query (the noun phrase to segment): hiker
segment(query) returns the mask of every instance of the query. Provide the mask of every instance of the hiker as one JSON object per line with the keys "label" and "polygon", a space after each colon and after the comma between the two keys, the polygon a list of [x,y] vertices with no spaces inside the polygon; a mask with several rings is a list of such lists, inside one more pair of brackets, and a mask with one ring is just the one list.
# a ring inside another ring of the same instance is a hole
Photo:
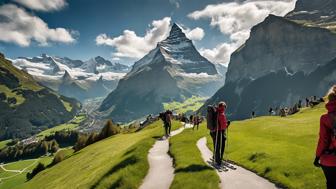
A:
{"label": "hiker", "polygon": [[194,122],[193,131],[196,126],[198,131],[199,128],[200,120],[200,117],[197,115],[194,116],[194,120],[193,124]]}
{"label": "hiker", "polygon": [[171,126],[172,112],[169,110],[165,111],[167,112],[163,112],[159,114],[159,118],[161,118],[161,120],[162,120],[164,124],[165,134],[166,137],[170,136]]}
{"label": "hiker", "polygon": [[310,102],[308,98],[304,99],[306,100],[306,107],[309,107],[309,102]]}
{"label": "hiker", "polygon": [[335,189],[336,187],[336,129],[336,85],[330,89],[327,95],[327,99],[328,101],[326,105],[327,113],[321,116],[320,122],[320,126],[319,139],[316,152],[316,157],[313,164],[317,167],[322,167],[326,179],[327,185],[327,189]]}
{"label": "hiker", "polygon": [[302,100],[299,100],[298,103],[298,108],[301,109],[302,107]]}
{"label": "hiker", "polygon": [[226,137],[225,132],[228,127],[229,123],[226,118],[225,114],[226,106],[225,102],[220,102],[217,108],[213,107],[208,107],[208,112],[207,125],[210,130],[210,134],[212,138],[214,147],[214,160],[216,164],[216,166],[221,166],[224,154]]}
{"label": "hiker", "polygon": [[193,125],[193,119],[194,119],[193,115],[190,115],[189,120],[190,125]]}
{"label": "hiker", "polygon": [[252,111],[251,116],[252,119],[255,118],[255,111]]}

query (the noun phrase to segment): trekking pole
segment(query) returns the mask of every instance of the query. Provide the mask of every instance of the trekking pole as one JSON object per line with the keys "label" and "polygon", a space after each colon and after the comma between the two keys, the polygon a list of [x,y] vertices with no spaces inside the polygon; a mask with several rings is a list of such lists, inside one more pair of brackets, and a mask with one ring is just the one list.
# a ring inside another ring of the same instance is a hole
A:
{"label": "trekking pole", "polygon": [[213,160],[214,166],[216,162],[215,161],[217,153],[217,146],[218,132],[218,128],[215,128],[216,130],[215,144],[214,149]]}
{"label": "trekking pole", "polygon": [[[225,156],[225,151],[228,151],[226,149],[228,149],[229,145],[229,139],[228,141],[229,137],[229,127],[227,127],[227,129],[226,133],[227,131],[226,136],[226,141],[227,139],[226,143],[226,147],[224,150],[224,154]],[[228,162],[228,157],[226,157],[226,158]]]}

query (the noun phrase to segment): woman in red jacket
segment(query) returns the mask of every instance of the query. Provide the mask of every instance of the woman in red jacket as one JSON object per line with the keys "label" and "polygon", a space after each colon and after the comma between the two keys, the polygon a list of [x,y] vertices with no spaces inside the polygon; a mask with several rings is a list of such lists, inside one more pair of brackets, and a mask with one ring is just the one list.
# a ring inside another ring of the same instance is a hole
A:
{"label": "woman in red jacket", "polygon": [[336,86],[333,86],[327,95],[328,99],[326,106],[328,113],[321,116],[320,123],[320,131],[318,144],[316,152],[316,157],[314,163],[315,166],[319,167],[321,166],[325,175],[327,183],[327,189],[336,189]]}
{"label": "woman in red jacket", "polygon": [[221,102],[218,104],[218,108],[216,109],[217,113],[218,126],[217,127],[215,130],[210,131],[210,134],[213,140],[214,147],[215,151],[214,158],[217,165],[220,166],[223,158],[225,147],[226,136],[225,135],[225,130],[226,130],[228,126],[227,121],[225,114],[226,105],[225,102]]}

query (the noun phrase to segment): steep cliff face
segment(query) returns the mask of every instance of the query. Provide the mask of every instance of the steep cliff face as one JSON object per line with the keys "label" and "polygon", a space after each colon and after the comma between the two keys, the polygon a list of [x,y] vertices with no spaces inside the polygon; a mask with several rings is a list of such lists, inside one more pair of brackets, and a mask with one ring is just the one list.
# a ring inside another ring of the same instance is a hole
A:
{"label": "steep cliff face", "polygon": [[[321,13],[328,12],[332,15],[333,11],[329,10],[331,6],[334,6],[335,1],[323,0],[321,5],[316,1],[302,1],[298,0],[296,9],[284,18],[270,15],[261,23],[252,28],[250,37],[242,47],[237,50],[232,54],[227,73],[225,85],[211,98],[205,104],[200,110],[204,112],[207,105],[216,103],[222,100],[226,101],[229,105],[228,112],[229,116],[234,119],[243,119],[249,117],[251,112],[254,111],[260,114],[266,114],[269,107],[290,106],[297,102],[300,99],[313,95],[322,95],[332,83],[336,81],[334,65],[336,56],[336,33],[329,29],[304,24],[290,19],[294,19],[294,14],[303,10],[314,10]],[[307,16],[302,16],[302,20],[313,22],[315,17]]]}
{"label": "steep cliff face", "polygon": [[294,72],[302,71],[307,74],[311,72],[317,68],[319,64],[324,64],[333,59],[336,53],[336,35],[328,30],[319,28],[307,27],[301,25],[280,17],[271,15],[265,19],[265,21],[252,28],[250,37],[242,47],[232,54],[230,63],[228,69],[226,82],[231,82],[243,79],[255,79],[271,72],[286,68],[290,72]]}

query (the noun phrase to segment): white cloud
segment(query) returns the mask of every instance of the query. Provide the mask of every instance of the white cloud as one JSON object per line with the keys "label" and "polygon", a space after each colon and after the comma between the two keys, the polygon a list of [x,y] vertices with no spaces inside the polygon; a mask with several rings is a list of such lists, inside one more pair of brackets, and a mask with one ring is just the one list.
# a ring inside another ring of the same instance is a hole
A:
{"label": "white cloud", "polygon": [[112,55],[116,57],[140,58],[156,46],[157,42],[161,41],[167,36],[169,31],[171,18],[166,17],[161,20],[154,20],[150,26],[150,28],[143,37],[139,36],[133,31],[128,30],[124,30],[122,35],[114,38],[110,38],[107,34],[101,34],[96,37],[96,45],[105,45],[115,47],[117,51]]}
{"label": "white cloud", "polygon": [[50,41],[51,42],[70,43],[76,42],[72,35],[69,31],[63,28],[57,28],[53,29],[49,28],[47,24],[43,20],[36,16],[32,15],[28,13],[23,9],[11,4],[6,4],[0,7],[0,17],[2,17],[2,22],[0,19],[0,41],[9,42],[17,44],[26,47],[30,45],[32,40],[36,41],[39,45],[44,46],[48,45]]}
{"label": "white cloud", "polygon": [[214,62],[227,64],[229,60],[231,53],[245,42],[245,40],[249,37],[250,29],[257,24],[261,22],[270,14],[278,15],[279,16],[283,16],[290,11],[294,9],[296,0],[248,0],[240,3],[238,2],[223,3],[215,5],[207,5],[204,9],[193,12],[188,15],[191,18],[196,20],[204,18],[206,19],[210,19],[210,25],[214,27],[218,27],[220,31],[224,34],[229,36],[230,40],[228,43],[220,44],[212,49],[201,49],[202,54],[210,60]]}
{"label": "white cloud", "polygon": [[66,0],[13,0],[16,2],[28,8],[33,10],[44,11],[54,11],[59,10],[67,6],[67,4]]}
{"label": "white cloud", "polygon": [[[106,34],[101,34],[96,37],[96,45],[105,45],[110,46],[115,48],[116,52],[112,53],[113,58],[128,58],[137,59],[141,58],[148,53],[148,52],[156,47],[157,43],[161,41],[167,37],[169,33],[171,26],[171,17],[166,17],[160,20],[155,20],[148,26],[150,27],[146,32],[144,36],[138,36],[134,31],[128,30],[124,30],[122,35],[115,37],[110,37]],[[186,28],[184,31],[188,37],[193,40],[201,40],[204,35],[204,31],[200,28],[190,29]]]}
{"label": "white cloud", "polygon": [[189,39],[194,40],[199,40],[203,39],[203,38],[205,34],[203,29],[198,27],[196,27],[196,28],[192,30],[188,29],[184,30],[184,33],[186,33],[186,35]]}

